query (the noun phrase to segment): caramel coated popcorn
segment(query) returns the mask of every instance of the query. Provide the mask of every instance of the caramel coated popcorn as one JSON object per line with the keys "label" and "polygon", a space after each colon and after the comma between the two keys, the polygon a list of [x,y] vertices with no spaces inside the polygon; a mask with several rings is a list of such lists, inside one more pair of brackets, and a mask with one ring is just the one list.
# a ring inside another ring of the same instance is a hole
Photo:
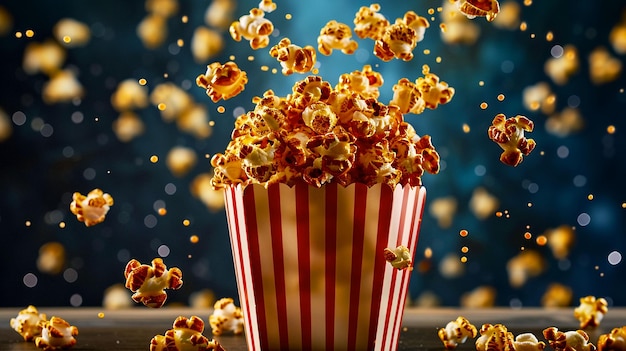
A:
{"label": "caramel coated popcorn", "polygon": [[421,114],[426,108],[431,109],[436,109],[439,105],[448,103],[454,95],[455,89],[442,80],[435,74],[431,73],[428,65],[424,65],[422,69],[423,77],[419,77],[413,82],[406,78],[401,78],[393,87],[393,97],[389,104],[399,106],[401,113],[405,113]]}
{"label": "caramel coated popcorn", "polygon": [[282,67],[282,73],[285,75],[290,75],[293,73],[305,73],[310,71],[316,63],[316,52],[314,48],[309,45],[302,47],[292,44],[289,38],[283,38],[280,42],[271,48],[269,52],[270,56],[276,58],[280,63]]}
{"label": "caramel coated popcorn", "polygon": [[35,337],[35,345],[45,351],[51,351],[70,348],[76,344],[75,336],[78,335],[78,328],[69,324],[67,321],[59,317],[53,316],[50,320],[41,322],[41,336]]}
{"label": "caramel coated popcorn", "polygon": [[219,351],[224,351],[224,349],[216,340],[210,340],[202,334],[204,330],[204,323],[201,318],[194,316],[187,318],[179,315],[173,323],[172,329],[168,330],[164,335],[157,335],[152,338],[150,342],[150,351],[206,351],[210,350]]}
{"label": "caramel coated popcorn", "polygon": [[488,134],[490,139],[495,142],[504,150],[499,158],[501,162],[514,167],[520,164],[525,156],[529,155],[531,151],[535,148],[536,144],[533,139],[528,139],[524,136],[524,132],[532,132],[535,124],[525,116],[518,115],[507,119],[505,115],[500,113],[495,116],[488,130]]}
{"label": "caramel coated popcorn", "polygon": [[459,316],[456,320],[448,322],[445,327],[438,330],[438,337],[443,342],[445,349],[452,349],[457,348],[458,344],[463,343],[469,338],[473,338],[477,336],[477,330],[475,326],[468,321],[465,317]]}
{"label": "caramel coated popcorn", "polygon": [[105,193],[101,190],[97,188],[89,192],[86,197],[77,191],[73,195],[73,200],[70,204],[70,211],[77,216],[78,221],[84,222],[85,226],[89,227],[103,222],[111,206],[113,206],[114,202],[113,198],[107,193]]}
{"label": "caramel coated popcorn", "polygon": [[23,337],[25,341],[33,341],[37,336],[41,336],[42,326],[42,322],[46,321],[47,319],[45,314],[40,314],[35,306],[30,305],[25,309],[21,310],[16,317],[10,319],[10,326]]}
{"label": "caramel coated popcorn", "polygon": [[126,280],[125,286],[133,292],[132,299],[136,302],[142,302],[146,307],[158,308],[162,307],[167,299],[167,294],[164,289],[179,289],[183,283],[181,270],[176,267],[168,269],[161,258],[156,258],[151,261],[151,266],[141,263],[135,259],[130,260],[125,267],[124,275]]}
{"label": "caramel coated popcorn", "polygon": [[506,326],[502,324],[483,324],[480,330],[480,337],[475,341],[476,351],[515,351],[513,334],[507,330]]}
{"label": "caramel coated popcorn", "polygon": [[603,298],[597,298],[594,296],[587,296],[580,298],[580,305],[574,309],[574,317],[579,320],[581,329],[592,328],[598,327],[604,316],[608,311],[608,302]]}
{"label": "caramel coated popcorn", "polygon": [[417,45],[423,38],[425,29],[429,27],[429,23],[427,19],[418,15],[412,11],[407,11],[403,18],[397,18],[395,23],[386,27],[381,38],[375,41],[374,54],[383,61],[389,61],[395,58],[401,59],[404,61],[410,61],[413,57],[413,51]]}
{"label": "caramel coated popcorn", "polygon": [[532,333],[523,333],[516,336],[513,343],[515,351],[543,351],[546,345],[544,341],[539,341],[536,336]]}
{"label": "caramel coated popcorn", "polygon": [[233,39],[240,42],[242,38],[248,40],[252,49],[260,49],[266,47],[269,43],[269,36],[274,30],[273,23],[264,17],[265,13],[264,11],[258,8],[252,8],[248,15],[241,16],[238,21],[233,22],[230,26],[229,31]]}
{"label": "caramel coated popcorn", "polygon": [[484,17],[490,22],[494,20],[500,11],[499,4],[498,0],[453,0],[457,2],[458,8],[460,12],[464,14],[467,18],[472,19],[476,17]]}
{"label": "caramel coated popcorn", "polygon": [[200,75],[196,78],[196,84],[200,87],[206,89],[206,93],[214,103],[222,99],[227,100],[237,95],[242,91],[243,91],[248,81],[247,74],[238,67],[236,63],[230,61],[223,64],[216,62],[212,63],[207,66],[206,74]]}
{"label": "caramel coated popcorn", "polygon": [[403,270],[407,269],[412,270],[412,256],[408,248],[404,246],[399,246],[394,249],[389,248],[385,248],[383,253],[386,261],[390,263],[393,267],[399,270]]}
{"label": "caramel coated popcorn", "polygon": [[352,40],[352,33],[350,27],[346,24],[331,20],[325,24],[325,26],[321,29],[317,39],[318,47],[318,51],[322,54],[327,56],[332,54],[332,50],[339,50],[346,54],[353,54],[358,47],[358,43],[354,40]]}
{"label": "caramel coated popcorn", "polygon": [[595,351],[596,349],[595,345],[589,342],[589,336],[585,331],[581,330],[563,332],[558,330],[556,327],[549,327],[543,330],[543,334],[550,346],[555,351]]}
{"label": "caramel coated popcorn", "polygon": [[563,47],[563,54],[558,57],[553,57],[547,60],[544,66],[545,73],[550,77],[555,84],[564,85],[568,82],[571,76],[578,72],[580,63],[579,64],[578,51],[574,45],[567,45]]}
{"label": "caramel coated popcorn", "polygon": [[622,351],[626,350],[626,326],[623,326],[619,328],[613,328],[610,333],[600,335],[598,339],[597,346],[598,351]]}
{"label": "caramel coated popcorn", "polygon": [[213,312],[209,317],[209,322],[211,326],[213,335],[220,335],[229,333],[236,334],[242,334],[244,330],[244,321],[241,309],[234,304],[234,300],[231,298],[222,298],[215,302]]}
{"label": "caramel coated popcorn", "polygon": [[381,8],[379,4],[372,4],[368,7],[362,6],[355,15],[354,21],[354,33],[360,38],[369,38],[375,40],[381,39],[384,32],[387,27],[390,24],[383,14],[379,13]]}

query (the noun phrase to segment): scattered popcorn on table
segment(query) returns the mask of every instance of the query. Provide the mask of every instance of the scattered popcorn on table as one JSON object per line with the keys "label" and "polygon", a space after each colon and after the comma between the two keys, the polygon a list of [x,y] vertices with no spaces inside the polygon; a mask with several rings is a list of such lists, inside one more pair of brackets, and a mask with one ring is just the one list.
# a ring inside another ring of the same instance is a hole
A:
{"label": "scattered popcorn on table", "polygon": [[352,40],[352,33],[350,27],[344,23],[340,23],[332,19],[331,21],[327,22],[321,30],[317,39],[318,47],[318,51],[322,54],[327,56],[331,55],[333,50],[340,50],[345,54],[353,54],[358,47],[358,43],[354,40]]}
{"label": "scattered popcorn on table", "polygon": [[483,324],[480,330],[480,335],[475,343],[476,349],[478,351],[515,351],[514,342],[514,338],[512,333],[508,331],[506,327],[502,324]]}
{"label": "scattered popcorn on table", "polygon": [[181,270],[176,267],[171,268],[168,270],[161,258],[154,258],[151,266],[141,263],[135,259],[130,260],[125,267],[124,275],[126,279],[125,286],[133,292],[132,299],[136,302],[142,302],[146,307],[159,308],[163,306],[167,298],[167,293],[163,290],[168,289],[179,289],[183,283]]}
{"label": "scattered popcorn on table", "polygon": [[544,341],[539,341],[535,335],[531,333],[523,333],[516,336],[513,343],[515,351],[543,351],[546,345]]}
{"label": "scattered popcorn on table", "polygon": [[201,318],[192,315],[189,319],[183,316],[179,316],[173,323],[173,328],[169,330],[163,335],[157,335],[152,338],[150,342],[150,351],[206,351],[210,350],[219,351],[225,351],[223,347],[216,341],[210,340],[202,334],[204,330],[204,323]]}
{"label": "scattered popcorn on table", "polygon": [[86,197],[77,191],[73,195],[73,200],[70,204],[70,211],[77,216],[78,221],[84,222],[85,226],[89,227],[103,222],[111,206],[113,206],[114,202],[113,198],[107,193],[103,193],[103,191],[97,188],[89,192]]}
{"label": "scattered popcorn on table", "polygon": [[580,298],[580,305],[574,309],[574,317],[579,320],[581,329],[594,328],[599,326],[604,316],[608,311],[608,303],[606,299],[602,298],[597,298],[594,296],[586,296]]}
{"label": "scattered popcorn on table", "polygon": [[613,328],[610,333],[606,334],[601,334],[598,339],[597,346],[598,351],[626,351],[626,326],[623,326],[619,328]]}
{"label": "scattered popcorn on table", "polygon": [[529,155],[531,151],[535,148],[536,144],[533,139],[527,139],[524,135],[524,131],[529,132],[533,132],[534,124],[531,120],[524,116],[518,115],[507,119],[505,115],[501,113],[495,116],[488,130],[488,135],[491,140],[495,142],[504,150],[500,157],[500,161],[505,164],[514,167],[520,164],[525,156]]}
{"label": "scattered popcorn on table", "polygon": [[383,14],[379,13],[381,8],[379,4],[372,4],[368,7],[362,6],[355,15],[354,21],[354,32],[360,39],[369,38],[375,40],[381,39],[386,27],[390,24]]}
{"label": "scattered popcorn on table", "polygon": [[578,72],[579,68],[579,63],[578,52],[575,46],[571,45],[565,45],[563,48],[563,53],[559,58],[552,57],[545,62],[544,69],[545,73],[550,77],[555,84],[564,85],[568,82],[571,76]]}
{"label": "scattered popcorn on table", "polygon": [[596,349],[595,345],[589,342],[589,336],[585,331],[581,330],[562,332],[555,327],[549,327],[543,330],[543,334],[550,346],[555,351],[595,351]]}
{"label": "scattered popcorn on table", "polygon": [[252,8],[248,15],[241,16],[239,20],[234,22],[230,26],[229,31],[233,39],[240,42],[242,38],[248,40],[252,49],[254,50],[264,48],[269,44],[269,36],[274,30],[274,26],[272,22],[264,17],[265,13],[264,11],[258,8]]}
{"label": "scattered popcorn on table", "polygon": [[551,283],[546,290],[541,299],[541,306],[548,308],[553,307],[565,307],[570,306],[572,301],[572,297],[573,293],[571,288],[562,284],[558,283]]}
{"label": "scattered popcorn on table", "polygon": [[78,329],[76,326],[72,326],[62,318],[53,316],[49,321],[43,321],[40,323],[42,328],[41,331],[41,336],[35,337],[35,345],[45,351],[51,351],[70,348],[76,344],[75,336],[78,335]]}
{"label": "scattered popcorn on table", "polygon": [[36,337],[41,335],[42,327],[41,323],[47,320],[45,314],[40,314],[35,306],[30,305],[25,309],[21,310],[16,317],[10,319],[10,326],[23,337],[25,341],[32,341]]}
{"label": "scattered popcorn on table", "polygon": [[468,19],[472,19],[476,17],[484,17],[490,22],[494,20],[500,11],[499,4],[497,0],[453,0],[457,2],[459,11],[465,15]]}
{"label": "scattered popcorn on table", "polygon": [[89,41],[91,36],[91,32],[89,26],[84,23],[71,18],[63,18],[57,22],[53,28],[53,33],[58,42],[61,43],[67,47],[77,47],[86,45]]}
{"label": "scattered popcorn on table", "polygon": [[404,269],[412,270],[412,256],[408,248],[404,246],[399,246],[394,249],[385,248],[383,252],[386,261],[390,263],[393,267],[399,270],[406,270]]}
{"label": "scattered popcorn on table", "polygon": [[270,56],[277,59],[280,63],[282,67],[282,74],[286,75],[290,75],[294,73],[305,73],[310,71],[316,63],[316,52],[314,48],[309,45],[302,47],[292,44],[289,38],[283,38],[280,42],[271,48],[269,52]]}
{"label": "scattered popcorn on table", "polygon": [[222,298],[215,302],[213,312],[209,317],[209,321],[213,335],[219,335],[231,333],[236,335],[244,332],[244,321],[241,309],[234,304],[234,300],[231,298]]}
{"label": "scattered popcorn on table", "polygon": [[226,100],[231,98],[237,95],[244,90],[245,86],[248,82],[247,74],[238,67],[236,63],[230,61],[223,64],[216,62],[207,65],[206,73],[199,75],[196,79],[196,84],[200,87],[206,89],[206,93],[214,103],[221,99]]}
{"label": "scattered popcorn on table", "polygon": [[473,338],[477,336],[477,330],[475,326],[468,321],[465,317],[459,316],[456,320],[448,322],[445,327],[438,330],[438,337],[443,342],[445,349],[455,349],[460,343],[464,343],[469,338]]}

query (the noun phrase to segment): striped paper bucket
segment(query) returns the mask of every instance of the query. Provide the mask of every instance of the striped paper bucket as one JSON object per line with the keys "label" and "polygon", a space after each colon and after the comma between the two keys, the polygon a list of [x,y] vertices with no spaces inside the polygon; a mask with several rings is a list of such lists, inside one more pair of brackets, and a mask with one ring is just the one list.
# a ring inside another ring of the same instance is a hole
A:
{"label": "striped paper bucket", "polygon": [[225,191],[227,215],[241,307],[244,314],[248,346],[251,351],[286,350],[396,350],[398,342],[404,306],[409,284],[410,270],[397,270],[384,260],[383,249],[403,245],[415,252],[426,193],[423,187],[391,187],[379,184],[369,188],[361,183],[346,187],[328,184],[319,189],[301,183],[290,188],[283,184],[275,184],[266,189],[261,185],[232,186]]}

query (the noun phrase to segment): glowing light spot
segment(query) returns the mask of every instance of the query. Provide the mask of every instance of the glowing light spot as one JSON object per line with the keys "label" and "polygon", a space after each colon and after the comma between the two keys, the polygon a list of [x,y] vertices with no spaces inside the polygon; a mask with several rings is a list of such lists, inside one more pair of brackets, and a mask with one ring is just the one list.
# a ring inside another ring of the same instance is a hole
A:
{"label": "glowing light spot", "polygon": [[165,245],[162,245],[158,247],[157,252],[159,255],[160,256],[164,258],[168,256],[169,256],[170,252],[170,248],[169,247]]}
{"label": "glowing light spot", "polygon": [[38,279],[36,275],[32,273],[26,273],[23,278],[23,282],[26,287],[32,288],[36,286],[38,282]]}
{"label": "glowing light spot", "polygon": [[533,39],[537,36],[533,33],[531,33],[530,36],[531,39]]}
{"label": "glowing light spot", "polygon": [[143,78],[140,78],[138,81],[139,84],[143,86],[145,86],[147,84],[147,80]]}
{"label": "glowing light spot", "polygon": [[483,86],[485,85],[485,82],[481,80],[481,81],[478,82],[478,85],[482,87]]}
{"label": "glowing light spot", "polygon": [[488,108],[488,104],[486,102],[482,102],[480,105],[480,107],[483,111],[484,110]]}
{"label": "glowing light spot", "polygon": [[593,194],[589,194],[587,197],[587,198],[589,201],[593,200],[594,196]]}
{"label": "glowing light spot", "polygon": [[437,63],[441,63],[442,59],[439,55],[438,58],[437,56],[435,60],[436,62]]}
{"label": "glowing light spot", "polygon": [[28,220],[26,221],[25,222],[25,226],[30,227],[32,223],[30,223],[32,222]]}
{"label": "glowing light spot", "polygon": [[466,256],[462,256],[460,259],[460,260],[462,263],[466,263],[468,260]]}
{"label": "glowing light spot", "polygon": [[151,163],[157,163],[159,159],[160,158],[156,155],[152,155],[149,160],[150,160]]}
{"label": "glowing light spot", "polygon": [[445,23],[441,23],[439,26],[441,31],[444,33],[447,31],[447,27],[446,27]]}
{"label": "glowing light spot", "polygon": [[432,249],[429,247],[424,250],[424,257],[428,259],[431,258],[433,253],[432,254]]}
{"label": "glowing light spot", "polygon": [[164,103],[159,103],[157,106],[157,107],[160,111],[164,111],[166,108],[166,104]]}
{"label": "glowing light spot", "polygon": [[554,35],[552,31],[549,31],[546,35],[546,39],[549,43],[550,42],[554,39]]}
{"label": "glowing light spot", "polygon": [[67,36],[65,36],[62,38],[63,42],[67,44],[71,43],[71,37],[66,35]]}
{"label": "glowing light spot", "polygon": [[99,312],[97,315],[99,319],[100,318],[101,319],[105,317],[105,314],[103,312]]}
{"label": "glowing light spot", "polygon": [[190,224],[190,220],[188,219],[184,219],[182,223],[185,227],[189,226]]}
{"label": "glowing light spot", "polygon": [[527,204],[527,208],[528,206],[529,208],[533,206],[532,202],[528,202]]}
{"label": "glowing light spot", "polygon": [[424,55],[429,55],[431,51],[429,50],[431,49],[424,49],[423,51]]}
{"label": "glowing light spot", "polygon": [[269,67],[266,65],[264,65],[260,67],[261,71],[267,72],[268,70],[269,72]]}
{"label": "glowing light spot", "polygon": [[526,31],[527,29],[527,24],[524,20],[524,22],[521,22],[520,26],[520,30],[522,31]]}
{"label": "glowing light spot", "polygon": [[218,106],[217,108],[217,112],[220,113],[224,113],[225,111],[225,107],[223,106]]}
{"label": "glowing light spot", "polygon": [[179,47],[183,47],[184,45],[184,41],[183,39],[179,39],[177,40],[177,44]]}
{"label": "glowing light spot", "polygon": [[468,124],[464,123],[462,127],[464,133],[468,133],[470,132],[470,128]]}
{"label": "glowing light spot", "polygon": [[612,251],[608,256],[607,259],[610,265],[616,265],[620,263],[622,259],[622,256],[620,252],[616,251]]}
{"label": "glowing light spot", "polygon": [[461,231],[460,229],[459,235],[462,237],[467,237],[469,233],[468,232],[467,230],[463,229]]}
{"label": "glowing light spot", "polygon": [[29,29],[30,30],[26,30],[25,33],[26,37],[31,38],[33,37],[35,33],[34,32],[33,30]]}
{"label": "glowing light spot", "polygon": [[159,210],[157,211],[160,216],[164,216],[168,213],[167,212],[166,208],[160,207],[162,208],[157,209]]}
{"label": "glowing light spot", "polygon": [[542,235],[541,235],[537,237],[536,240],[537,245],[541,246],[545,246],[546,245],[548,240],[546,236]]}
{"label": "glowing light spot", "polygon": [[248,61],[254,61],[255,59],[255,57],[251,55],[250,54],[247,58]]}
{"label": "glowing light spot", "polygon": [[461,252],[466,253],[470,250],[469,249],[467,246],[463,246],[461,249]]}
{"label": "glowing light spot", "polygon": [[189,239],[191,243],[195,244],[199,242],[199,237],[196,235],[191,235]]}
{"label": "glowing light spot", "polygon": [[58,228],[64,229],[66,227],[66,223],[62,221],[60,222],[59,222],[58,226],[60,227]]}
{"label": "glowing light spot", "polygon": [[500,102],[505,100],[505,96],[504,94],[500,94],[497,96],[497,100],[500,101]]}
{"label": "glowing light spot", "polygon": [[577,216],[577,221],[580,226],[586,226],[590,223],[591,219],[590,215],[586,213],[582,212],[584,213],[579,214],[578,218]]}
{"label": "glowing light spot", "polygon": [[285,19],[287,20],[291,20],[292,18],[292,14],[288,14],[290,13],[286,14],[285,15]]}
{"label": "glowing light spot", "polygon": [[622,208],[626,209],[626,202],[623,202],[621,205]]}
{"label": "glowing light spot", "polygon": [[229,58],[232,62],[233,61],[235,60],[235,55],[230,55]]}
{"label": "glowing light spot", "polygon": [[532,4],[532,0],[524,0],[524,5],[527,6],[531,6]]}
{"label": "glowing light spot", "polygon": [[436,11],[432,8],[429,8],[427,11],[428,14],[433,15],[435,12]]}
{"label": "glowing light spot", "polygon": [[181,22],[184,23],[188,23],[188,17],[187,15],[183,15],[181,18]]}
{"label": "glowing light spot", "polygon": [[[276,68],[272,68],[271,73],[276,74],[278,71]],[[317,74],[316,70],[315,68],[312,72],[312,73]]]}
{"label": "glowing light spot", "polygon": [[215,127],[215,121],[211,120],[210,122],[209,120],[209,126],[213,127],[214,125]]}
{"label": "glowing light spot", "polygon": [[607,128],[607,133],[612,134],[614,134],[616,130],[616,127],[613,125],[609,125]]}
{"label": "glowing light spot", "polygon": [[499,211],[498,211],[495,213],[496,217],[501,217],[503,216],[503,212]]}
{"label": "glowing light spot", "polygon": [[23,35],[22,33],[18,31],[18,32],[15,33],[15,37],[19,39],[20,37],[21,39]]}
{"label": "glowing light spot", "polygon": [[79,294],[73,294],[70,298],[70,304],[74,307],[78,307],[82,305],[83,301],[83,299],[81,295]]}

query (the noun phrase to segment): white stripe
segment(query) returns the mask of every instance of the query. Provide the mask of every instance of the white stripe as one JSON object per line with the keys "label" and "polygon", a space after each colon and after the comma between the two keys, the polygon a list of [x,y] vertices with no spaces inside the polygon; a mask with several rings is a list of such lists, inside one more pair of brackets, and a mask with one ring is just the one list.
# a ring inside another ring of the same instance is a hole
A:
{"label": "white stripe", "polygon": [[310,241],[309,248],[311,277],[310,275],[311,297],[311,340],[313,349],[323,349],[326,347],[325,340],[326,331],[325,296],[325,250],[325,238],[324,234],[325,230],[325,197],[326,191],[325,187],[320,188],[308,187],[309,193],[309,223]]}

